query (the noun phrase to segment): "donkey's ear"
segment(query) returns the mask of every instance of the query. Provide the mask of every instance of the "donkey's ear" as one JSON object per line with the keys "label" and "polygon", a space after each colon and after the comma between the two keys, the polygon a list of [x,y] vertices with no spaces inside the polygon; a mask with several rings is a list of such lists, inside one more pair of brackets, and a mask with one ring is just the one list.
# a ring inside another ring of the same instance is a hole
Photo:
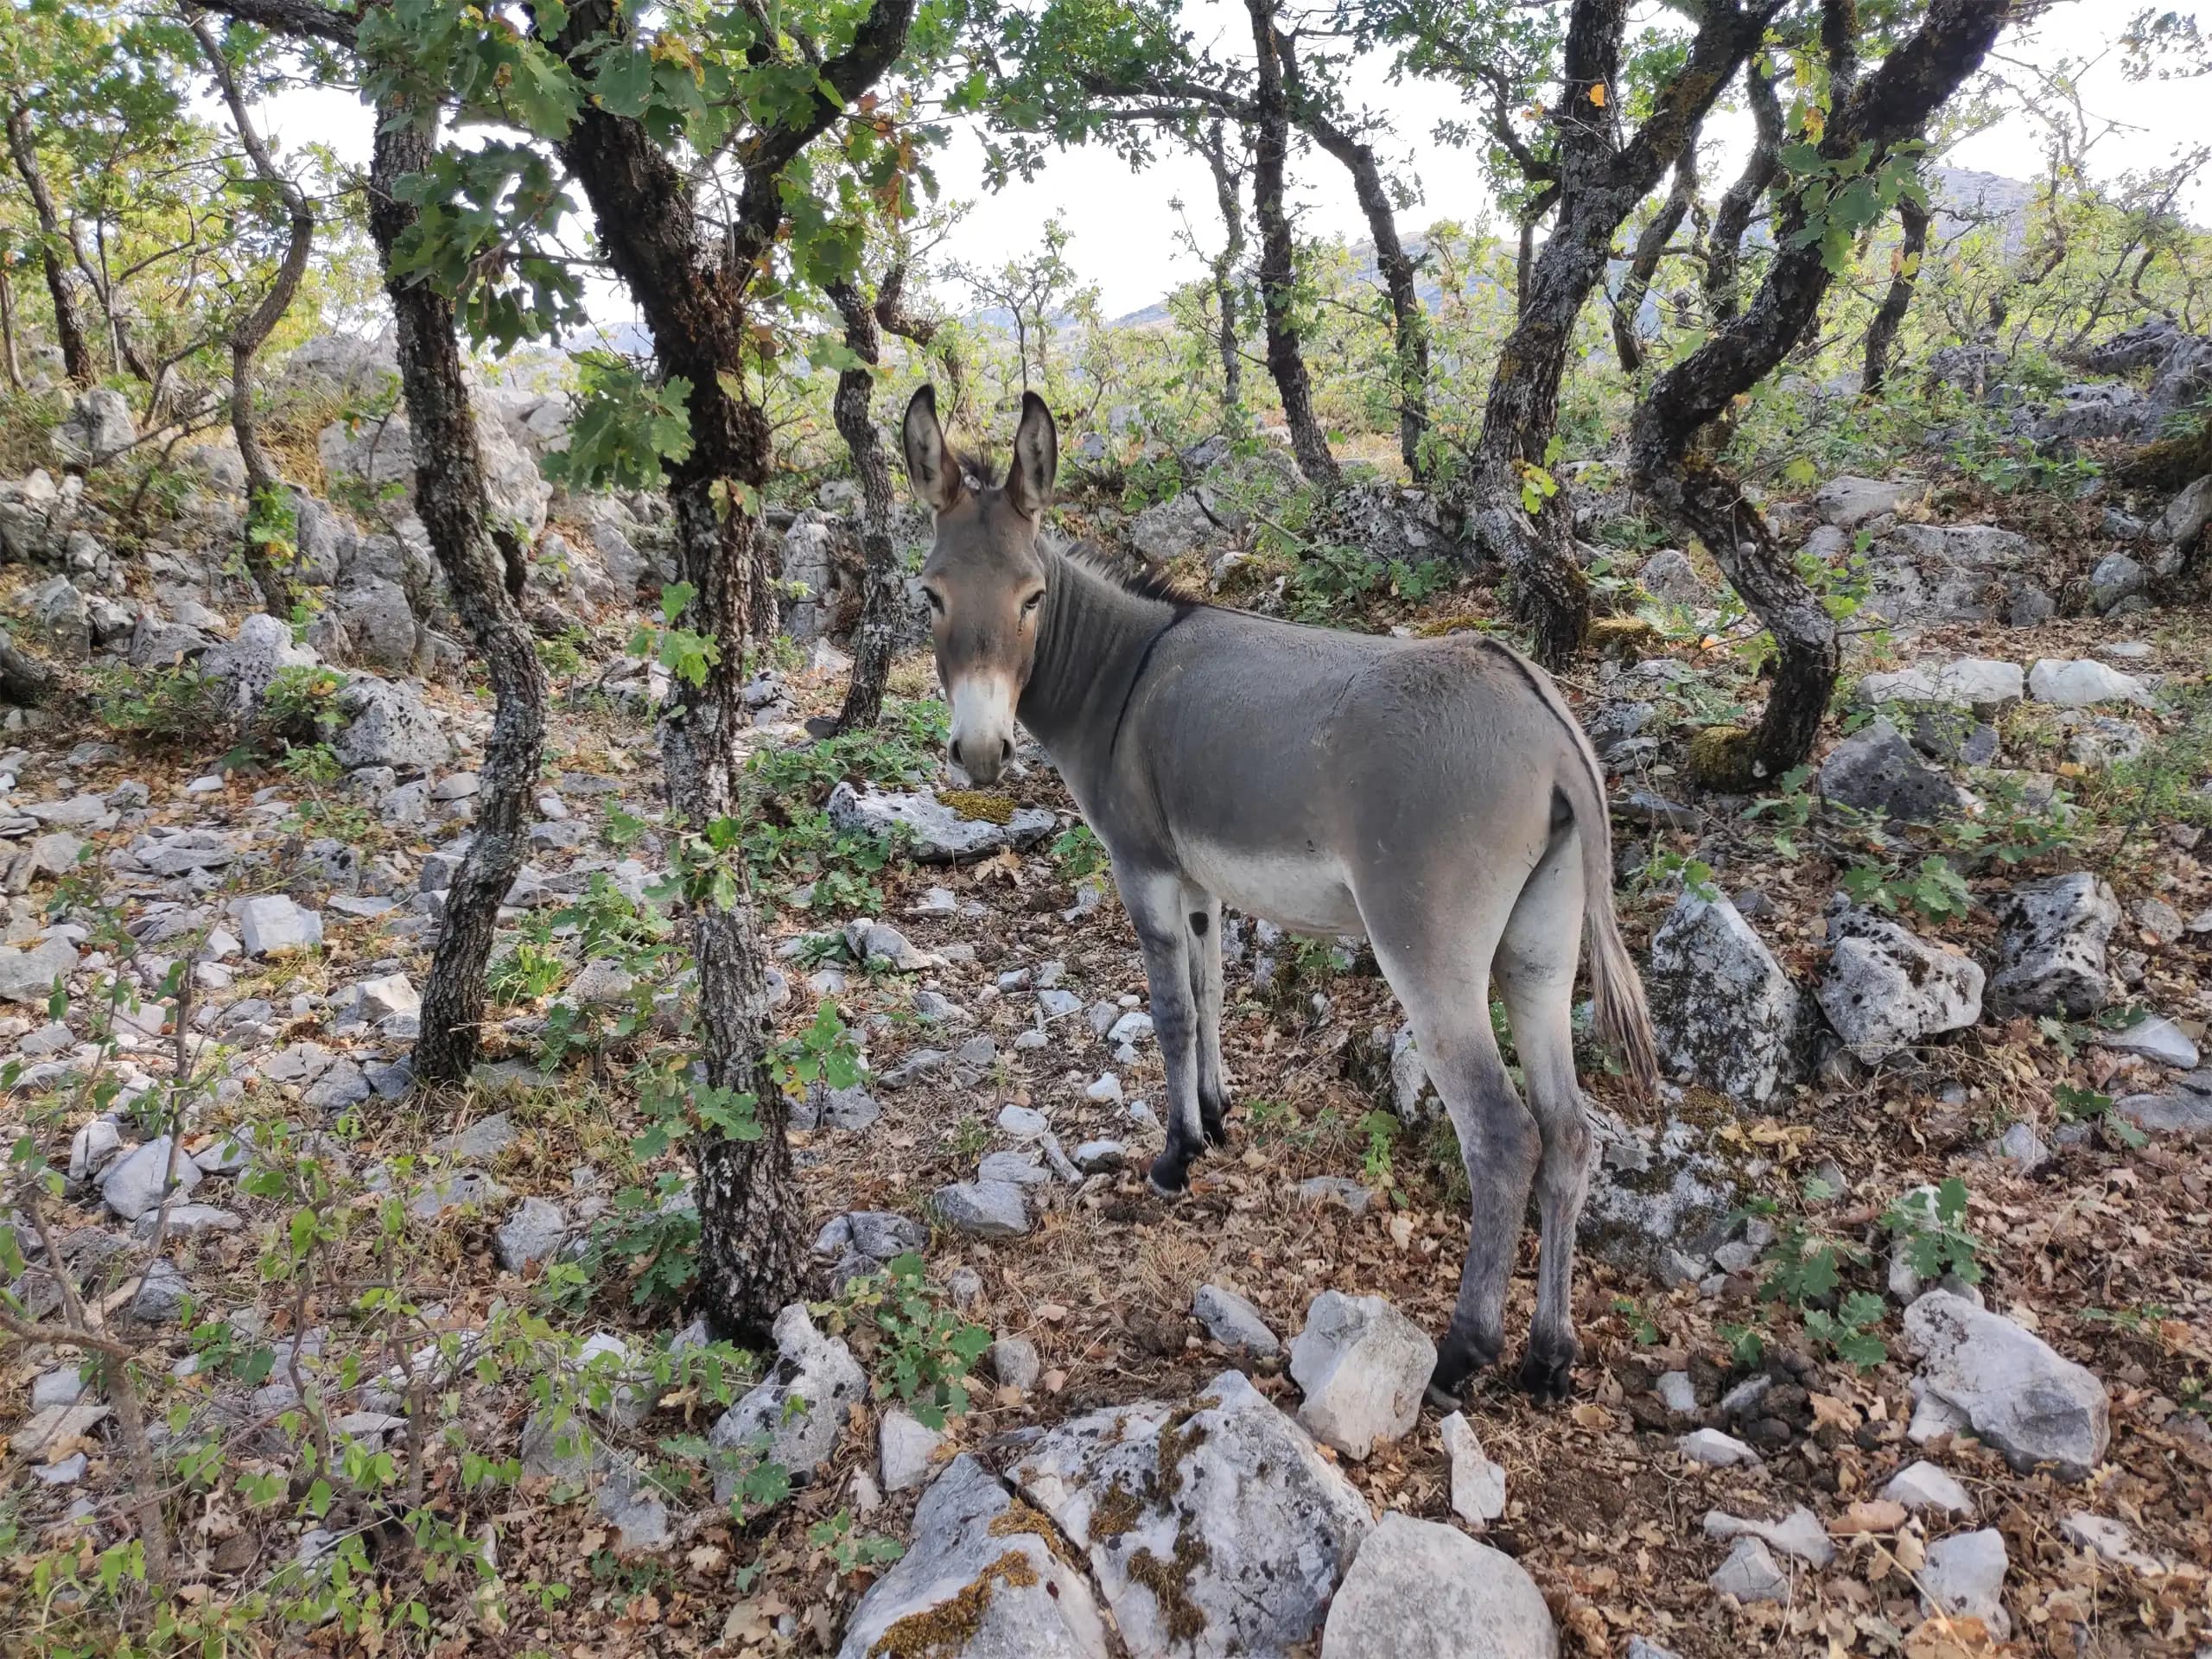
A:
{"label": "donkey's ear", "polygon": [[906,467],[917,497],[938,514],[948,511],[960,500],[965,489],[960,464],[947,443],[938,415],[933,385],[925,383],[914,393],[906,410],[901,427]]}
{"label": "donkey's ear", "polygon": [[1007,500],[1020,512],[1032,518],[1039,517],[1052,499],[1058,466],[1058,441],[1055,423],[1043,398],[1033,391],[1025,393],[1021,417],[1014,437],[1013,458],[1005,487]]}

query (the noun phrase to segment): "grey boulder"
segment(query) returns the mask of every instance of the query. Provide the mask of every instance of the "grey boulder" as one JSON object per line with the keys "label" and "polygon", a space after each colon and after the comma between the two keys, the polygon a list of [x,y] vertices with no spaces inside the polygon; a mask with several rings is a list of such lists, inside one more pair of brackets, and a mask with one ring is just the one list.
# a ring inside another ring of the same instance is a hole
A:
{"label": "grey boulder", "polygon": [[1993,1007],[2005,1014],[2056,1014],[2080,1019],[2101,1007],[2112,994],[2106,959],[2107,944],[2121,916],[2113,889],[2090,872],[2076,872],[2014,886],[1997,907],[2002,928],[1999,950],[2001,966],[1989,987]]}
{"label": "grey boulder", "polygon": [[1508,1555],[1445,1525],[1387,1512],[1366,1540],[1330,1608],[1321,1649],[1322,1659],[1462,1659],[1462,1656],[1512,1656],[1514,1659],[1552,1659],[1558,1652],[1558,1634],[1543,1596],[1525,1569]]}
{"label": "grey boulder", "polygon": [[1653,935],[1644,981],[1662,1064],[1670,1073],[1717,1090],[1742,1105],[1763,1104],[1790,1077],[1793,1045],[1800,1017],[1800,997],[1786,972],[1749,923],[1724,896],[1708,900],[1684,893]]}
{"label": "grey boulder", "polygon": [[1182,1408],[1152,1401],[1095,1411],[1047,1430],[1011,1471],[1016,1487],[1087,1559],[1131,1654],[1189,1656],[1281,1652],[1309,1638],[1370,1526],[1367,1503],[1300,1430],[1236,1371],[1224,1372]]}
{"label": "grey boulder", "polygon": [[847,1627],[838,1659],[885,1659],[885,1656],[943,1656],[944,1659],[1106,1659],[1113,1652],[1094,1592],[1085,1575],[1063,1560],[1056,1540],[1018,1510],[1005,1486],[973,1457],[963,1454],[932,1483],[915,1510],[907,1553],[865,1594]]}
{"label": "grey boulder", "polygon": [[1859,1058],[1872,1065],[1933,1035],[1972,1026],[1980,1017],[1985,972],[1972,958],[1929,944],[1894,922],[1859,911],[1849,911],[1830,924],[1834,950],[1815,995],[1828,1022]]}
{"label": "grey boulder", "polygon": [[1288,1370],[1305,1394],[1298,1419],[1314,1435],[1350,1457],[1364,1459],[1376,1443],[1395,1440],[1412,1429],[1436,1360],[1436,1348],[1427,1334],[1380,1296],[1350,1297],[1332,1289],[1317,1296],[1309,1308],[1306,1325],[1292,1344]]}
{"label": "grey boulder", "polygon": [[2102,1459],[2109,1440],[2109,1402],[2104,1385],[2088,1370],[2063,1357],[2035,1334],[1961,1296],[1939,1289],[1924,1294],[1906,1309],[1903,1322],[1906,1342],[1922,1358],[1915,1390],[1963,1417],[1976,1434],[2023,1472],[2048,1463],[2065,1479],[2083,1480]]}
{"label": "grey boulder", "polygon": [[782,1465],[794,1484],[804,1484],[834,1452],[850,1407],[866,1395],[867,1378],[844,1342],[816,1329],[804,1305],[796,1302],[779,1313],[772,1330],[778,1356],[769,1375],[729,1408],[709,1431],[709,1442],[716,1449],[738,1453],[734,1463],[726,1461],[715,1472],[716,1503],[727,1504],[739,1486],[746,1466],[765,1461]]}

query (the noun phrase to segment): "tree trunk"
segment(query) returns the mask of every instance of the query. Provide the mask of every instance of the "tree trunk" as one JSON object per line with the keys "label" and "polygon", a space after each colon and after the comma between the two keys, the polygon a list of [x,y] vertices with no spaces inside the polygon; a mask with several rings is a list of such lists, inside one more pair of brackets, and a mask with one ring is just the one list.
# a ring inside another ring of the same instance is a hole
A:
{"label": "tree trunk", "polygon": [[392,276],[391,261],[397,241],[416,220],[416,207],[397,194],[400,181],[429,169],[436,147],[435,117],[391,99],[378,109],[367,212],[395,315],[398,364],[416,461],[416,509],[462,622],[488,671],[495,698],[494,728],[486,744],[472,843],[447,895],[442,926],[424,990],[413,1066],[418,1080],[436,1083],[464,1079],[476,1061],[486,1000],[486,972],[499,907],[526,855],[526,805],[537,777],[543,736],[546,691],[534,640],[518,607],[522,551],[488,526],[481,459],[454,327],[454,304],[430,284]]}
{"label": "tree trunk", "polygon": [[[747,327],[743,285],[771,252],[783,222],[781,170],[899,55],[912,16],[912,0],[879,0],[845,53],[823,66],[821,78],[839,96],[817,99],[796,124],[770,129],[751,149],[725,264],[708,257],[684,178],[639,123],[588,105],[560,149],[590,203],[602,249],[645,315],[664,372],[689,381],[692,453],[669,470],[680,577],[694,590],[678,624],[716,641],[719,654],[697,686],[677,677],[658,724],[671,817],[696,836],[737,817],[746,647],[753,628],[773,626],[773,598],[757,522],[735,497],[735,486],[764,487],[770,474],[772,433],[764,411],[740,393]],[[768,1065],[765,956],[740,863],[736,896],[726,906],[702,896],[690,905],[706,1086],[753,1098],[758,1135],[741,1140],[701,1126],[689,1137],[698,1175],[698,1299],[712,1326],[739,1341],[762,1342],[778,1313],[802,1293],[804,1268],[804,1214],[786,1139],[787,1107]],[[603,5],[575,7],[556,47],[588,84],[590,41],[618,20]]]}
{"label": "tree trunk", "polygon": [[1223,371],[1223,406],[1225,414],[1236,418],[1243,405],[1243,361],[1239,346],[1239,317],[1236,272],[1244,253],[1245,240],[1237,172],[1230,167],[1227,152],[1224,122],[1216,119],[1206,125],[1201,146],[1211,172],[1226,235],[1221,252],[1211,261],[1211,277],[1217,309],[1217,344]]}
{"label": "tree trunk", "polygon": [[[1631,419],[1629,452],[1635,486],[1706,544],[1744,601],[1772,632],[1778,654],[1775,678],[1760,724],[1751,733],[1719,734],[1693,751],[1703,782],[1737,789],[1770,780],[1810,757],[1839,669],[1840,652],[1834,622],[1735,480],[1708,454],[1692,451],[1710,424],[1783,360],[1815,320],[1831,279],[1817,238],[1791,246],[1807,219],[1802,194],[1793,194],[1783,207],[1773,263],[1750,308],[1653,383]],[[2010,15],[2013,0],[1936,0],[1917,33],[1891,52],[1828,117],[1820,151],[1827,161],[1843,161],[1866,144],[1876,166],[1893,146],[1916,133],[1980,62]]]}
{"label": "tree trunk", "polygon": [[1430,469],[1421,451],[1427,426],[1427,394],[1429,359],[1427,318],[1418,293],[1416,263],[1406,251],[1399,236],[1394,208],[1371,146],[1337,125],[1302,84],[1292,38],[1277,32],[1276,45],[1294,120],[1316,143],[1347,169],[1368,227],[1391,308],[1395,369],[1400,417],[1402,459],[1410,475],[1420,480]]}
{"label": "tree trunk", "polygon": [[279,198],[287,216],[289,237],[279,268],[266,294],[234,327],[229,341],[232,367],[230,414],[245,475],[247,509],[242,554],[270,615],[289,618],[294,603],[290,580],[255,531],[266,503],[281,486],[281,480],[259,441],[255,407],[255,370],[257,353],[289,308],[306,271],[316,225],[312,207],[298,186],[278,169],[251,116],[230,65],[204,14],[194,12],[188,22],[229,109],[234,127],[257,178]]}
{"label": "tree trunk", "polygon": [[53,308],[56,340],[62,353],[66,376],[78,386],[90,388],[99,378],[74,291],[58,246],[62,233],[54,204],[41,172],[29,126],[28,107],[18,103],[10,109],[6,123],[8,143],[17,171],[32,201],[40,232],[42,269]]}
{"label": "tree trunk", "polygon": [[1738,311],[1742,239],[1758,206],[1778,175],[1783,115],[1773,84],[1754,59],[1745,65],[1745,93],[1754,118],[1754,142],[1740,174],[1725,194],[1715,213],[1708,246],[1704,283],[1709,318],[1714,327],[1732,318]]}
{"label": "tree trunk", "polygon": [[1340,486],[1342,474],[1313,410],[1312,389],[1296,321],[1294,248],[1286,197],[1291,119],[1274,26],[1274,0],[1246,0],[1255,49],[1255,207],[1261,234],[1259,275],[1268,365],[1278,389],[1296,461],[1306,480],[1326,492]]}
{"label": "tree trunk", "polygon": [[1613,305],[1612,327],[1617,355],[1624,373],[1634,375],[1643,364],[1643,352],[1638,331],[1642,307],[1669,243],[1696,201],[1698,189],[1697,135],[1694,132],[1675,161],[1673,186],[1667,199],[1639,237]]}
{"label": "tree trunk", "polygon": [[1902,235],[1895,270],[1885,299],[1867,330],[1861,392],[1871,397],[1879,392],[1885,380],[1894,341],[1910,305],[1927,241],[1930,216],[1925,207],[1908,195],[1899,199],[1898,210]]}
{"label": "tree trunk", "polygon": [[11,282],[5,262],[0,260],[0,365],[3,365],[11,389],[20,392],[24,387],[17,347]]}
{"label": "tree trunk", "polygon": [[0,632],[0,698],[16,706],[29,707],[41,705],[52,695],[56,684],[55,673],[47,664],[16,644],[5,632]]}
{"label": "tree trunk", "polygon": [[840,732],[868,729],[877,723],[906,598],[890,529],[893,504],[893,482],[883,445],[871,413],[875,367],[881,359],[878,320],[854,282],[833,283],[826,291],[845,321],[846,346],[868,366],[841,370],[833,405],[834,422],[846,442],[861,494],[862,607],[854,640],[854,664],[839,719]]}
{"label": "tree trunk", "polygon": [[1503,562],[1512,576],[1515,615],[1531,634],[1533,651],[1548,667],[1561,666],[1579,648],[1589,625],[1588,581],[1573,561],[1572,501],[1547,464],[1546,452],[1555,430],[1559,391],[1580,307],[1602,277],[1617,230],[1690,142],[1721,87],[1758,44],[1773,6],[1709,5],[1683,65],[1658,92],[1649,114],[1627,143],[1617,139],[1621,49],[1629,0],[1574,0],[1565,44],[1560,103],[1550,116],[1558,131],[1558,219],[1528,279],[1519,316],[1501,350],[1465,486],[1471,499],[1466,517],[1472,551]]}

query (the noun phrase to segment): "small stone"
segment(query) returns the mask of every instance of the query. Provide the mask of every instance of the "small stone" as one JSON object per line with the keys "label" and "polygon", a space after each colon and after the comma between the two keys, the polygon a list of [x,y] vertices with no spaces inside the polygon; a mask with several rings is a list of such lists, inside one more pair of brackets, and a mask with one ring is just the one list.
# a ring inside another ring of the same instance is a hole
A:
{"label": "small stone", "polygon": [[1898,1503],[1912,1512],[1963,1516],[1974,1513],[1974,1502],[1963,1485],[1937,1465],[1922,1459],[1900,1470],[1881,1490],[1881,1496]]}
{"label": "small stone", "polygon": [[1001,1151],[985,1154],[978,1169],[978,1181],[984,1183],[1006,1183],[1020,1187],[1047,1185],[1052,1179],[1048,1172],[1026,1154],[1018,1152]]}
{"label": "small stone", "polygon": [[1935,1398],[1964,1417],[1979,1437],[2005,1455],[2014,1468],[2026,1473],[2040,1464],[2052,1464],[2063,1479],[2082,1480],[2101,1461],[2109,1440],[2109,1402],[2104,1387],[2089,1371],[2056,1354],[2038,1336],[1944,1289],[1924,1294],[1906,1310],[1903,1321],[1906,1341],[1923,1359],[1917,1386],[1923,1399]]}
{"label": "small stone", "polygon": [[972,1306],[981,1299],[985,1287],[981,1275],[975,1268],[963,1264],[954,1268],[946,1276],[946,1287],[955,1306],[964,1310]]}
{"label": "small stone", "polygon": [[2000,1597],[2009,1560],[2002,1534],[1993,1528],[1941,1538],[1929,1545],[1917,1580],[1932,1611],[1980,1619],[1991,1635],[2001,1642],[2010,1637],[2011,1622]]}
{"label": "small stone", "polygon": [[1738,1538],[1732,1549],[1707,1582],[1714,1591],[1745,1605],[1786,1600],[1790,1590],[1789,1576],[1775,1560],[1767,1545],[1758,1537],[1747,1535]]}
{"label": "small stone", "polygon": [[1316,1176],[1300,1184],[1297,1195],[1302,1201],[1312,1204],[1337,1204],[1355,1216],[1364,1215],[1372,1204],[1374,1195],[1370,1190],[1347,1178],[1333,1176]]}
{"label": "small stone", "polygon": [[993,1375],[1001,1384],[1026,1390],[1033,1389],[1041,1376],[1041,1360],[1035,1344],[1027,1338],[1007,1335],[994,1341],[988,1351]]}
{"label": "small stone", "polygon": [[2202,1059],[2197,1045],[2172,1020],[2152,1014],[2129,1026],[2114,1029],[2100,1029],[2094,1039],[2098,1046],[2115,1052],[2140,1056],[2179,1071],[2193,1071]]}
{"label": "small stone", "polygon": [[1518,1561],[1447,1526],[1389,1511],[1366,1538],[1331,1604],[1321,1645],[1321,1659],[1556,1659],[1557,1630],[1541,1592]]}
{"label": "small stone", "polygon": [[920,1485],[927,1478],[935,1455],[946,1439],[944,1434],[924,1425],[906,1410],[894,1407],[885,1411],[879,1423],[879,1456],[883,1491],[893,1495]]}
{"label": "small stone", "polygon": [[237,908],[244,948],[249,955],[267,957],[321,947],[323,937],[321,914],[301,906],[283,895],[266,895],[241,900]]}
{"label": "small stone", "polygon": [[1835,1550],[1825,1528],[1809,1509],[1799,1505],[1777,1522],[1747,1519],[1717,1510],[1707,1511],[1702,1522],[1707,1537],[1719,1541],[1750,1536],[1819,1569],[1827,1567],[1834,1559]]}
{"label": "small stone", "polygon": [[1045,1114],[1032,1108],[1010,1104],[1001,1109],[997,1120],[1000,1128],[1008,1135],[1025,1139],[1039,1137],[1050,1132],[1050,1123]]}
{"label": "small stone", "polygon": [[1757,1452],[1744,1441],[1717,1429],[1703,1427],[1679,1438],[1678,1448],[1689,1461],[1715,1467],[1731,1467],[1757,1465],[1760,1460]]}
{"label": "small stone", "polygon": [[1030,1224],[1020,1187],[1006,1182],[986,1180],[953,1183],[938,1188],[933,1198],[938,1217],[952,1229],[975,1237],[995,1238],[1017,1236],[1027,1233]]}
{"label": "small stone", "polygon": [[1506,1501],[1506,1473],[1503,1467],[1489,1459],[1473,1427],[1462,1412],[1453,1411],[1444,1419],[1441,1427],[1442,1441],[1451,1466],[1450,1501],[1454,1512],[1468,1524],[1479,1528],[1503,1516]]}
{"label": "small stone", "polygon": [[1109,1071],[1085,1088],[1085,1098],[1100,1103],[1117,1103],[1122,1099],[1122,1090],[1119,1077]]}
{"label": "small stone", "polygon": [[2034,664],[2028,676],[2029,696],[2037,702],[2060,707],[2076,708],[2122,701],[2141,707],[2151,707],[2154,698],[2140,681],[2105,664],[2087,659],[2069,660],[2045,658]]}
{"label": "small stone", "polygon": [[[170,1137],[164,1135],[139,1146],[111,1164],[100,1181],[102,1196],[108,1207],[122,1219],[134,1222],[159,1206],[167,1192],[172,1144]],[[181,1197],[190,1192],[202,1179],[202,1173],[190,1158],[180,1156],[175,1159],[174,1191]]]}
{"label": "small stone", "polygon": [[779,1313],[772,1330],[779,1358],[769,1376],[739,1400],[715,1425],[709,1435],[710,1446],[741,1455],[721,1460],[715,1471],[716,1502],[725,1505],[738,1489],[748,1464],[756,1459],[781,1465],[796,1485],[808,1483],[834,1453],[852,1407],[866,1397],[867,1377],[843,1340],[817,1330],[804,1304],[794,1303]]}
{"label": "small stone", "polygon": [[1210,1284],[1201,1287],[1193,1297],[1192,1314],[1205,1325],[1210,1336],[1232,1351],[1240,1350],[1262,1358],[1280,1354],[1281,1344],[1257,1307],[1247,1299],[1223,1287]]}
{"label": "small stone", "polygon": [[525,1198],[495,1233],[495,1255],[503,1270],[519,1274],[536,1262],[551,1256],[568,1235],[568,1220],[559,1204],[538,1196]]}
{"label": "small stone", "polygon": [[1675,1371],[1662,1374],[1657,1380],[1654,1389],[1669,1409],[1678,1414],[1688,1414],[1696,1411],[1698,1403],[1695,1389],[1688,1372]]}

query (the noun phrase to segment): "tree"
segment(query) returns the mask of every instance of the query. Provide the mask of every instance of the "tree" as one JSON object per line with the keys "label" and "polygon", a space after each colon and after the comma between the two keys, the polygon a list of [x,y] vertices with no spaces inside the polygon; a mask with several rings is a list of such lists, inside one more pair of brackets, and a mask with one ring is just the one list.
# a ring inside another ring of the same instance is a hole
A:
{"label": "tree", "polygon": [[[438,153],[438,101],[404,84],[385,87],[378,99],[369,188],[369,223],[394,316],[401,386],[416,461],[416,507],[454,605],[493,683],[495,716],[481,771],[474,838],[452,884],[424,992],[413,1068],[424,1083],[459,1081],[475,1064],[486,1001],[485,976],[498,912],[527,851],[524,815],[543,747],[546,684],[532,636],[518,609],[524,553],[512,531],[489,522],[481,461],[449,296],[411,273],[409,250],[422,229],[418,184],[435,171]],[[209,9],[300,41],[358,51],[359,29],[355,18],[306,0],[209,0]]]}
{"label": "tree", "polygon": [[1654,382],[1632,416],[1629,448],[1635,486],[1676,523],[1700,537],[1742,598],[1773,633],[1776,668],[1764,713],[1754,731],[1707,734],[1695,756],[1705,780],[1733,788],[1771,779],[1808,759],[1815,741],[1840,663],[1834,623],[1738,480],[1700,439],[1736,399],[1774,370],[1817,319],[1821,302],[1863,232],[1921,188],[1915,137],[1978,65],[2016,9],[2017,0],[1933,0],[1916,29],[1861,79],[1856,72],[1859,33],[1853,0],[1825,0],[1822,46],[1835,104],[1813,130],[1780,154],[1786,176],[1774,258],[1750,308]]}
{"label": "tree", "polygon": [[[1508,0],[1376,0],[1366,33],[1396,43],[1408,72],[1446,74],[1486,109],[1497,166],[1517,171],[1530,196],[1522,222],[1531,228],[1539,207],[1555,215],[1548,238],[1525,267],[1517,322],[1503,344],[1487,396],[1480,433],[1453,492],[1465,511],[1470,553],[1501,562],[1512,577],[1515,607],[1541,661],[1558,666],[1580,648],[1591,613],[1587,582],[1573,560],[1571,502],[1551,467],[1559,391],[1580,310],[1603,276],[1617,231],[1683,152],[1720,92],[1758,46],[1784,0],[1715,0],[1694,10],[1694,33],[1644,41],[1632,60],[1623,57],[1628,0],[1572,0],[1560,30],[1555,6],[1524,7]],[[1553,87],[1535,140],[1516,130],[1517,111]],[[1630,107],[1649,111],[1631,132],[1624,114]]]}
{"label": "tree", "polygon": [[1891,280],[1882,302],[1866,331],[1861,381],[1861,392],[1870,397],[1878,393],[1885,382],[1894,343],[1913,298],[1925,251],[1931,216],[1925,204],[1912,194],[1902,194],[1897,207],[1901,235],[1894,257]]}
{"label": "tree", "polygon": [[6,137],[11,159],[36,214],[41,263],[53,311],[56,342],[61,353],[67,378],[81,387],[95,385],[99,372],[92,357],[71,275],[60,252],[66,239],[53,197],[46,182],[31,129],[29,103],[20,97],[10,103],[5,115]]}
{"label": "tree", "polygon": [[270,615],[289,618],[293,606],[290,582],[272,554],[261,524],[283,484],[260,442],[255,407],[255,361],[258,353],[291,305],[305,274],[314,243],[316,219],[302,189],[278,168],[251,113],[235,71],[204,15],[189,11],[188,23],[230,112],[233,128],[260,187],[280,204],[289,229],[282,261],[264,293],[232,325],[228,341],[232,366],[230,406],[232,423],[245,471],[248,511],[244,535],[244,556]]}
{"label": "tree", "polygon": [[[1109,141],[1135,166],[1152,159],[1151,132],[1166,131],[1207,158],[1223,193],[1209,130],[1225,120],[1242,126],[1252,148],[1253,216],[1259,233],[1258,284],[1266,360],[1281,402],[1294,454],[1308,481],[1333,489],[1342,475],[1316,411],[1304,350],[1297,253],[1288,202],[1288,166],[1294,138],[1303,137],[1346,167],[1374,243],[1391,321],[1394,385],[1400,412],[1402,455],[1416,474],[1426,472],[1427,320],[1418,296],[1415,264],[1395,228],[1395,200],[1373,146],[1382,119],[1345,106],[1339,60],[1302,54],[1300,29],[1287,25],[1281,0],[1246,0],[1253,59],[1224,62],[1195,45],[1172,0],[1116,0],[1102,7],[1080,0],[1056,0],[1034,14],[1012,9],[978,14],[999,29],[991,54],[1016,66],[995,86],[989,110],[1001,131],[1016,137],[1041,134],[1058,143]],[[1238,219],[1224,194],[1224,220],[1241,241]],[[1034,149],[1019,147],[1014,165],[1033,166]]]}
{"label": "tree", "polygon": [[1774,84],[1758,56],[1753,56],[1744,66],[1745,98],[1754,118],[1753,141],[1742,168],[1719,201],[1707,240],[1704,286],[1709,322],[1718,324],[1731,320],[1739,308],[1739,274],[1742,242],[1760,203],[1772,186],[1779,169],[1778,154],[1783,130],[1783,112]]}
{"label": "tree", "polygon": [[[925,350],[938,335],[939,324],[909,309],[906,299],[911,274],[927,247],[894,226],[890,264],[868,298],[862,276],[832,283],[824,289],[845,324],[844,345],[855,360],[841,368],[833,404],[833,419],[845,442],[861,493],[862,608],[854,634],[854,663],[838,721],[839,731],[867,730],[877,722],[904,613],[909,603],[890,529],[896,499],[885,446],[873,416],[872,400],[881,356],[881,334],[889,334]],[[939,223],[939,235],[951,222],[949,217]]]}
{"label": "tree", "polygon": [[1697,137],[1694,131],[1675,162],[1673,186],[1663,203],[1641,232],[1612,305],[1612,327],[1617,355],[1624,372],[1633,375],[1642,366],[1643,353],[1638,329],[1641,308],[1673,238],[1698,200]]}

